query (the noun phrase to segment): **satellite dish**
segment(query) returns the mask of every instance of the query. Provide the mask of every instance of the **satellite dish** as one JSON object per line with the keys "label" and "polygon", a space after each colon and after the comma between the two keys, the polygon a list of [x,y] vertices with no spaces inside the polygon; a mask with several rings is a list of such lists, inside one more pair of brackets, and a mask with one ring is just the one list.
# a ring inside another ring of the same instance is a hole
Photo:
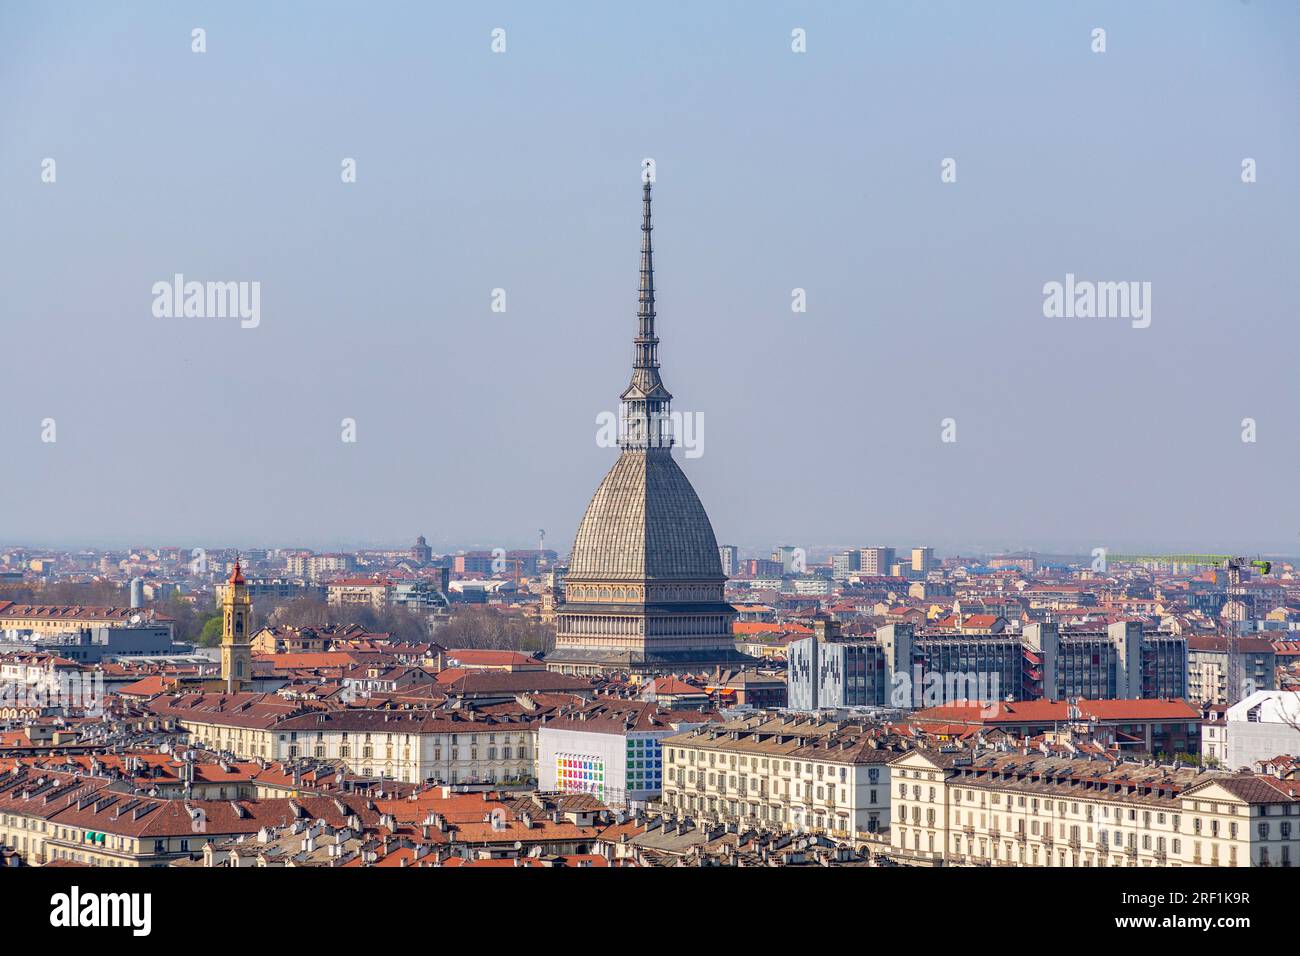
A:
{"label": "satellite dish", "polygon": [[133,614],[130,619],[130,623],[133,625],[137,625],[141,623],[142,619],[141,615],[137,614]]}

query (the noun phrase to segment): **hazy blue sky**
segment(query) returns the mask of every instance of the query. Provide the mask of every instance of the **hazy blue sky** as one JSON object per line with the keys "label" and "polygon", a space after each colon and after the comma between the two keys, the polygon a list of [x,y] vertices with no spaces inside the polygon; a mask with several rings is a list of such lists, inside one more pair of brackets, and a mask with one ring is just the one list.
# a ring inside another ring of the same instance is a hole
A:
{"label": "hazy blue sky", "polygon": [[[683,462],[723,541],[752,545],[859,544],[1300,550],[1297,282],[1300,127],[1300,10],[1293,2],[536,3],[455,5],[376,3],[5,3],[0,8],[0,327],[4,349],[0,542],[45,544],[308,545],[404,544],[423,531],[435,546],[528,546],[541,526],[562,553],[615,450],[597,447],[595,419],[626,385],[635,323],[641,158],[655,158],[658,309],[664,378],[680,409],[705,415],[704,457]],[[261,327],[242,330],[234,319],[154,318],[151,285],[180,272],[189,279],[261,282]],[[1152,282],[1152,320],[1044,318],[1042,285],[1066,276]],[[207,53],[191,53],[191,28],[207,29]],[[341,418],[357,419],[358,442],[340,441]],[[507,313],[489,311],[492,288],[507,289]],[[1242,158],[1258,161],[1258,183],[1241,183]],[[357,159],[358,182],[340,182],[342,158]],[[792,28],[807,30],[807,54],[790,52]],[[791,313],[792,288],[807,289],[808,312]],[[939,182],[944,157],[957,159],[957,183]],[[490,52],[492,28],[507,30],[507,53]],[[942,418],[957,420],[957,442],[940,443]],[[57,183],[39,181],[44,157],[57,160]],[[1258,442],[1240,441],[1245,416],[1257,419]],[[42,419],[57,420],[57,443],[41,442]],[[1105,54],[1091,52],[1092,28],[1107,30]]]}

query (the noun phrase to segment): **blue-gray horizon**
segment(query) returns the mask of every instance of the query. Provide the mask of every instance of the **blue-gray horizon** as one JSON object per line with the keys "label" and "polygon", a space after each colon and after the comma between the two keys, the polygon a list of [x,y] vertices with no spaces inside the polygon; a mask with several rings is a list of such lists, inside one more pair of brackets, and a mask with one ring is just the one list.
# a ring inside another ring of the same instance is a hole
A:
{"label": "blue-gray horizon", "polygon": [[[8,452],[0,545],[96,549],[138,546],[399,548],[423,533],[437,550],[536,546],[538,527],[566,554],[590,493],[618,454],[599,435],[627,379],[636,327],[641,163],[654,159],[656,287],[662,375],[693,443],[675,451],[720,541],[756,552],[786,543],[814,551],[877,542],[967,552],[1207,551],[1288,556],[1300,554],[1300,517],[1285,481],[1300,472],[1293,282],[1300,141],[1300,9],[1257,0],[1248,4],[961,5],[733,4],[539,10],[517,3],[479,11],[286,3],[267,11],[202,4],[7,6],[0,15],[0,201],[6,386],[0,428]],[[186,314],[187,282],[201,283],[196,309],[228,296],[222,316]]]}

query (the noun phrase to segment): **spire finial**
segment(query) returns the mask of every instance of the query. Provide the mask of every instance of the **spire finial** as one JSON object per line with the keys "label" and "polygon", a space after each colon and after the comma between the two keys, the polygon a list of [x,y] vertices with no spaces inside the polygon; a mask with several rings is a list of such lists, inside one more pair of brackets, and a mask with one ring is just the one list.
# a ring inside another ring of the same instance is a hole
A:
{"label": "spire finial", "polygon": [[638,345],[635,368],[657,367],[657,341],[654,328],[655,312],[653,271],[653,260],[651,194],[652,185],[648,176],[643,183],[643,212],[638,310]]}

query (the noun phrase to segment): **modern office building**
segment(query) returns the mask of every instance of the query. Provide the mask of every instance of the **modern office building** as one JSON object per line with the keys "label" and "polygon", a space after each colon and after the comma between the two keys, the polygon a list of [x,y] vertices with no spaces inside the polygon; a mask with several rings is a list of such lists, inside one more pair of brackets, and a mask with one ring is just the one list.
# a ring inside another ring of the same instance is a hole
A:
{"label": "modern office building", "polygon": [[[1083,630],[1062,632],[1056,623],[1033,623],[1018,633],[970,633],[924,630],[908,624],[888,625],[877,630],[875,639],[883,646],[889,687],[909,689],[911,694],[889,700],[892,706],[927,706],[969,698],[985,700],[1063,700],[1075,697],[1099,700],[1187,698],[1187,639],[1163,632],[1143,632],[1140,622],[1126,621],[1113,623],[1104,631]],[[942,700],[935,698],[942,686]]]}
{"label": "modern office building", "polygon": [[787,696],[789,709],[807,712],[830,709],[884,705],[888,699],[888,683],[882,646],[874,641],[830,642],[812,636],[787,644]]}

